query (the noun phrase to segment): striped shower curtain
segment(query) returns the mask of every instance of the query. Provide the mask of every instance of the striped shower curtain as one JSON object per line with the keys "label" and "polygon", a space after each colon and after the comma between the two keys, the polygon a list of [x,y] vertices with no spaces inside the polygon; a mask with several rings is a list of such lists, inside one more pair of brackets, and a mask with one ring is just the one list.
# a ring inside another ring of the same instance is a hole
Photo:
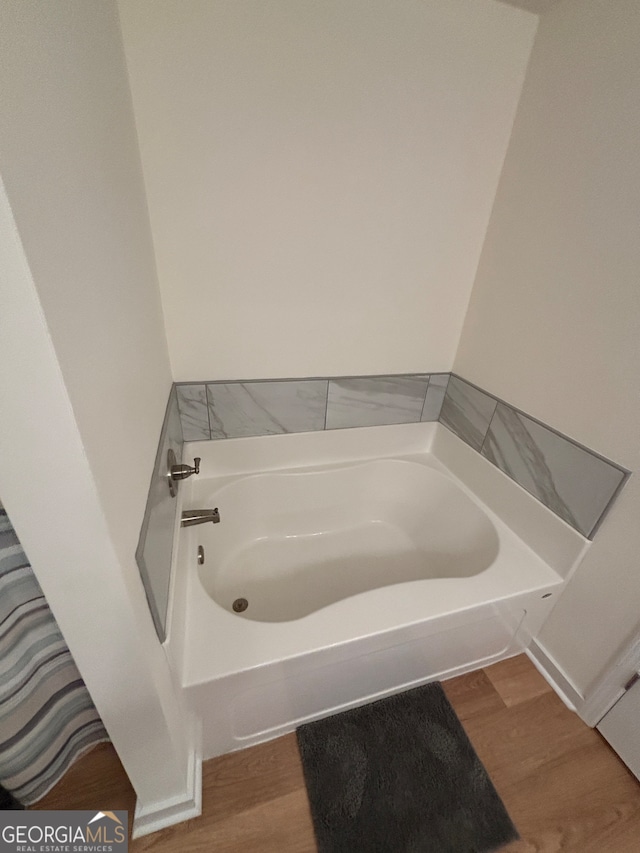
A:
{"label": "striped shower curtain", "polygon": [[76,758],[97,742],[108,739],[105,729],[78,671],[5,511],[0,503],[0,784],[26,806],[34,803],[56,784]]}

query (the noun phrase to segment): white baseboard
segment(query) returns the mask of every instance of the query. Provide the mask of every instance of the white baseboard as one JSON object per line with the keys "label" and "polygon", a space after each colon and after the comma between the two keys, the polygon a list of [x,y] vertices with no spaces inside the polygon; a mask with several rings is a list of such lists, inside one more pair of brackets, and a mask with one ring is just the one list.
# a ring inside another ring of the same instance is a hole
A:
{"label": "white baseboard", "polygon": [[174,798],[149,805],[141,805],[138,801],[135,811],[132,833],[134,839],[151,833],[200,815],[202,811],[202,751],[193,749],[190,756],[188,774],[189,779],[188,788],[184,797]]}
{"label": "white baseboard", "polygon": [[557,663],[541,645],[534,639],[526,650],[526,654],[568,708],[572,711],[578,713],[584,701],[584,697]]}

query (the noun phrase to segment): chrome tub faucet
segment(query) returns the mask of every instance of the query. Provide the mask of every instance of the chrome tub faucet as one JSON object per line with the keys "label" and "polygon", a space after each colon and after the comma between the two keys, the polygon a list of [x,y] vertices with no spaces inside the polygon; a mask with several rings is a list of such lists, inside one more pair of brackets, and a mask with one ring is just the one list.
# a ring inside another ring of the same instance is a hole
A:
{"label": "chrome tub faucet", "polygon": [[166,477],[171,497],[176,497],[177,493],[177,489],[180,481],[186,479],[192,475],[200,473],[200,457],[195,457],[193,467],[185,464],[178,464],[174,450],[170,448],[167,453],[167,460]]}
{"label": "chrome tub faucet", "polygon": [[216,523],[220,523],[220,516],[218,508],[212,509],[200,509],[183,511],[181,518],[181,527],[187,527],[202,524],[209,522]]}

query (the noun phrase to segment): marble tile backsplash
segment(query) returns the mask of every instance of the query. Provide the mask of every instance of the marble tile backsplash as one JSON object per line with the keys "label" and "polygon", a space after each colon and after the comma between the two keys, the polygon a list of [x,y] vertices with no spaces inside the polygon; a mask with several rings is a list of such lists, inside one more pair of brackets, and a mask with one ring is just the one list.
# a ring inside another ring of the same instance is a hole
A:
{"label": "marble tile backsplash", "polygon": [[625,478],[625,473],[605,460],[522,414],[501,403],[497,406],[482,449],[482,454],[568,523],[586,536],[590,536],[605,509]]}
{"label": "marble tile backsplash", "polygon": [[446,394],[441,410],[440,421],[462,439],[476,450],[480,451],[488,428],[496,408],[497,401],[485,393],[452,375],[448,382]]}
{"label": "marble tile backsplash", "polygon": [[246,382],[221,382],[182,384],[176,386],[185,441],[232,438],[333,429],[431,421],[437,421],[445,394],[449,374],[413,374],[404,375],[287,380],[261,380]]}
{"label": "marble tile backsplash", "polygon": [[429,375],[417,375],[415,376],[389,376],[333,379],[329,381],[326,415],[326,429],[332,429],[420,422],[429,382]]}
{"label": "marble tile backsplash", "polygon": [[175,387],[185,441],[232,438],[333,429],[434,421],[440,422],[583,535],[591,539],[628,475],[627,471],[453,374],[435,373],[289,380],[267,380],[181,384]]}
{"label": "marble tile backsplash", "polygon": [[177,399],[182,425],[184,441],[210,440],[211,436],[207,403],[206,385],[176,385]]}
{"label": "marble tile backsplash", "polygon": [[171,391],[160,436],[138,545],[135,556],[156,630],[161,643],[165,639],[174,531],[178,503],[176,498],[171,496],[167,482],[167,454],[169,449],[173,449],[178,464],[182,462],[182,453],[184,441],[182,425],[184,418],[179,411],[178,398],[175,385]]}
{"label": "marble tile backsplash", "polygon": [[439,420],[454,433],[588,539],[592,537],[629,474],[626,470],[456,376],[451,374]]}
{"label": "marble tile backsplash", "polygon": [[448,383],[450,378],[450,374],[432,374],[430,377],[421,417],[421,422],[427,422],[439,420],[443,403],[447,389]]}
{"label": "marble tile backsplash", "polygon": [[327,380],[302,380],[298,381],[283,381],[212,384],[206,386],[208,413],[212,439],[311,431],[324,429],[327,393]]}

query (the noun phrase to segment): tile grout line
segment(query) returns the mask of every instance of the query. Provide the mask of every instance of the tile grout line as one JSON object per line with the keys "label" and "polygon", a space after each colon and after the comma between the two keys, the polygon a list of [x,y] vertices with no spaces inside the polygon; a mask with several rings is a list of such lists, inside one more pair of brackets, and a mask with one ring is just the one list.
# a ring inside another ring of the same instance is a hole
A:
{"label": "tile grout line", "polygon": [[325,405],[324,418],[323,431],[326,431],[327,427],[328,410],[329,396],[329,389],[330,379],[326,379],[326,386]]}
{"label": "tile grout line", "polygon": [[[209,402],[209,393],[208,386],[205,382],[204,386],[205,390],[205,402],[207,413],[207,417],[209,428],[209,440],[212,440],[212,431],[210,411]],[[211,398],[211,403],[213,406],[213,398]]]}
{"label": "tile grout line", "polygon": [[450,381],[452,375],[450,371],[447,375],[447,381],[444,387],[445,388],[443,397],[438,415],[438,422],[440,422],[440,416],[444,405],[444,401],[448,392]]}
{"label": "tile grout line", "polygon": [[487,426],[479,452],[482,457],[482,452],[484,448],[488,434],[491,428],[491,425],[495,416],[499,403],[496,400],[496,402]]}
{"label": "tile grout line", "polygon": [[429,374],[427,380],[427,381],[423,403],[418,421],[418,422],[422,422],[422,418],[424,414],[428,392],[431,381],[432,374]]}

